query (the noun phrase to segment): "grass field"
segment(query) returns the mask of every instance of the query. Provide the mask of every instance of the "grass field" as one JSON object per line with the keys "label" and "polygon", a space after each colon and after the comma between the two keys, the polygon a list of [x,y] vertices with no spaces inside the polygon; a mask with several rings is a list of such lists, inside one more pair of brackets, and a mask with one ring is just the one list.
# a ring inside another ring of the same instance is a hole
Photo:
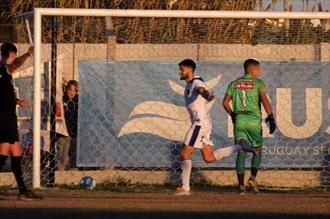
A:
{"label": "grass field", "polygon": [[98,189],[94,190],[79,190],[75,188],[67,189],[62,187],[54,189],[39,190],[35,192],[45,197],[43,200],[29,201],[19,201],[16,197],[16,190],[9,189],[4,192],[5,200],[0,200],[0,219],[21,218],[32,218],[36,219],[43,218],[87,218],[91,219],[98,218],[139,218],[143,219],[152,218],[187,218],[191,219],[198,218],[241,218],[247,219],[251,218],[255,219],[268,218],[330,218],[330,194],[329,190],[320,189],[311,191],[303,190],[292,190],[288,191],[270,190],[264,190],[259,194],[248,193],[243,196],[239,195],[233,188],[221,188],[202,186],[195,186],[193,195],[186,197],[179,197],[173,196],[173,188],[169,186],[165,187],[155,186],[134,186],[130,187],[118,186],[110,191]]}

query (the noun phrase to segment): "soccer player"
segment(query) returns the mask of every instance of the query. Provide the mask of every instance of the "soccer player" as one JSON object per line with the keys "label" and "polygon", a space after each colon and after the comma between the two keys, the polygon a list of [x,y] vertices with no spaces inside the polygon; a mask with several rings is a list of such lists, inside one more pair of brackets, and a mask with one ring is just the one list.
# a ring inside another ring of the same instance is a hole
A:
{"label": "soccer player", "polygon": [[[179,71],[180,79],[186,81],[186,85],[184,93],[185,104],[190,116],[191,121],[191,125],[185,136],[184,145],[180,153],[182,160],[182,172],[181,176],[182,180],[182,186],[178,187],[174,195],[190,195],[190,177],[192,165],[191,156],[194,152],[195,149],[200,149],[203,158],[206,163],[210,163],[228,156],[241,149],[241,145],[236,145],[224,148],[221,148],[213,152],[212,149],[213,144],[210,138],[212,127],[211,117],[209,111],[206,106],[207,103],[215,98],[214,94],[206,89],[206,86],[202,78],[194,74],[196,66],[195,62],[190,59],[185,59],[179,63]],[[253,150],[250,146],[249,148],[245,148],[245,150]]]}
{"label": "soccer player", "polygon": [[[11,167],[15,177],[18,186],[19,192],[18,198],[24,200],[39,199],[41,197],[28,190],[23,180],[21,167],[22,153],[19,143],[18,128],[16,110],[16,104],[21,104],[17,102],[14,88],[12,75],[18,67],[19,67],[24,63],[26,59],[32,55],[33,51],[33,47],[30,47],[26,53],[19,57],[16,57],[17,49],[15,45],[11,43],[5,43],[1,45],[0,76],[0,101],[1,105],[0,110],[0,169],[1,169],[10,153],[11,155]],[[26,102],[22,104],[26,106]]]}
{"label": "soccer player", "polygon": [[[244,62],[245,75],[231,82],[228,87],[226,94],[223,100],[223,106],[228,114],[231,116],[234,126],[234,131],[235,143],[241,145],[251,145],[254,149],[251,164],[251,175],[248,181],[248,184],[255,193],[259,193],[256,180],[257,173],[261,162],[262,154],[263,137],[262,134],[262,123],[261,102],[268,115],[266,121],[270,128],[270,134],[274,133],[276,126],[272,111],[272,108],[267,96],[265,83],[259,78],[260,74],[260,66],[259,62],[253,59],[249,59]],[[242,196],[245,192],[244,179],[245,167],[245,163],[247,152],[243,150],[237,152],[236,168],[239,185],[239,191]],[[232,100],[232,107],[231,109],[230,102]]]}

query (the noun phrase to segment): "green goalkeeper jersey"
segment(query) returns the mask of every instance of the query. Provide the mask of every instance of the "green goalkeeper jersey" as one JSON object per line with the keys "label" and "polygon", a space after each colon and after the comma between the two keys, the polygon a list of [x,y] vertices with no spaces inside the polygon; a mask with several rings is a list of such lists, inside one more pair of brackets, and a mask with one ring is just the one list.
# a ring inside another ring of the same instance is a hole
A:
{"label": "green goalkeeper jersey", "polygon": [[260,121],[260,123],[262,119],[261,108],[261,102],[259,94],[266,92],[266,87],[263,81],[249,74],[245,74],[244,76],[237,79],[231,82],[228,87],[226,94],[232,97],[233,112],[235,113],[235,120],[245,119],[256,121]]}

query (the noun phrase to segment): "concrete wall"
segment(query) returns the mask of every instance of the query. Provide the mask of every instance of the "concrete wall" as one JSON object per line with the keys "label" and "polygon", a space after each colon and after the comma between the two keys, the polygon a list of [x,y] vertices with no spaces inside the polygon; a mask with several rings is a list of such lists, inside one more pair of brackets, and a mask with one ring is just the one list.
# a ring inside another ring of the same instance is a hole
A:
{"label": "concrete wall", "polygon": [[[253,45],[247,44],[113,44],[109,45],[105,44],[58,44],[58,55],[59,71],[68,79],[78,79],[78,60],[108,60],[129,61],[144,60],[150,61],[154,60],[177,61],[187,58],[191,58],[195,60],[208,61],[242,61],[248,58],[255,58],[262,61],[330,61],[330,43],[323,43],[312,45],[286,45],[264,44]],[[51,53],[49,44],[43,44],[42,49],[42,61],[49,61]],[[23,52],[27,49],[27,45],[19,45],[19,53]],[[22,69],[32,66],[32,59],[24,65]]]}

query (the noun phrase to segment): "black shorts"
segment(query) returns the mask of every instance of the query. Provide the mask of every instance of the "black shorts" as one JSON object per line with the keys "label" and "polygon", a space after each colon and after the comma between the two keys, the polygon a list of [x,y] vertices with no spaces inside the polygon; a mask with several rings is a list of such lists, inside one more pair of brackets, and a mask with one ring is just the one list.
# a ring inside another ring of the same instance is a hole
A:
{"label": "black shorts", "polygon": [[18,128],[17,122],[17,118],[16,113],[6,114],[0,113],[0,143],[10,143],[12,144],[19,141]]}

